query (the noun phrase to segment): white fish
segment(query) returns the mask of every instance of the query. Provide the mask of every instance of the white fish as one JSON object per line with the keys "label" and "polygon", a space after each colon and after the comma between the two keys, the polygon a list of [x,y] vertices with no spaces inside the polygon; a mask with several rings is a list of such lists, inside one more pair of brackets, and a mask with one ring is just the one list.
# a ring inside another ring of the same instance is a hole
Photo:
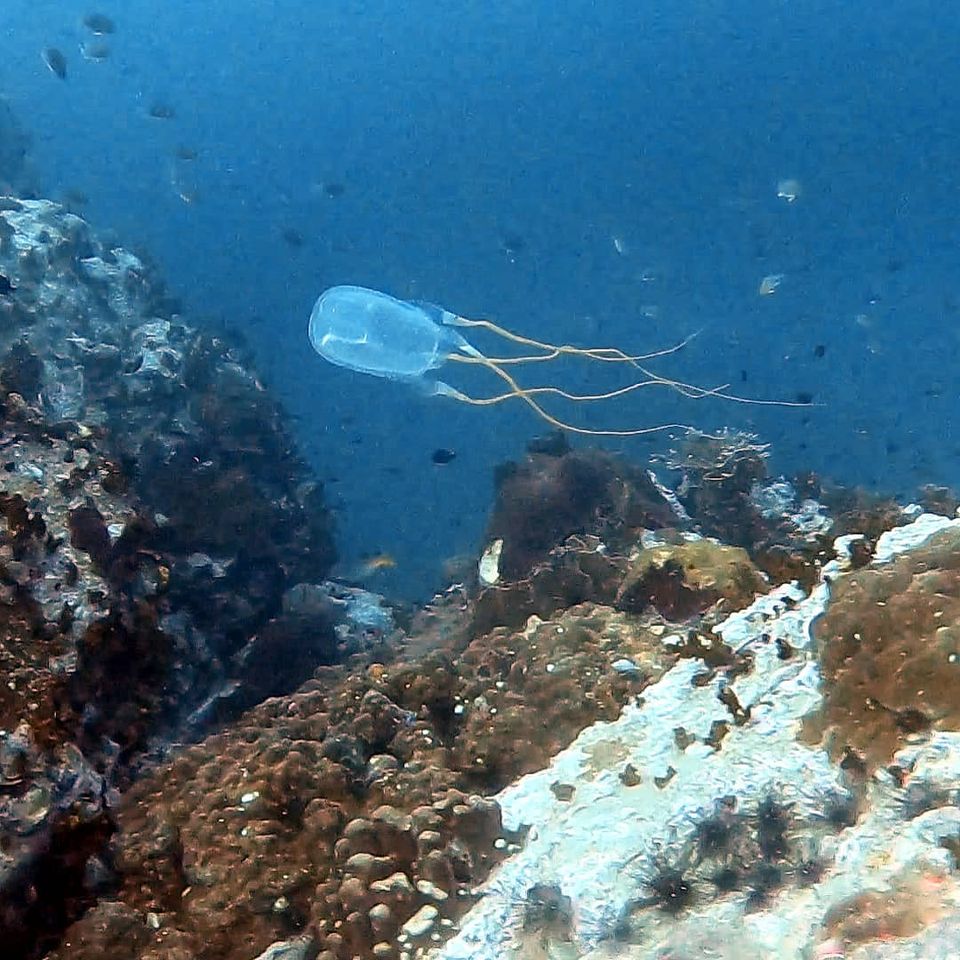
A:
{"label": "white fish", "polygon": [[784,274],[773,274],[764,277],[759,286],[758,292],[760,296],[769,296],[774,294],[778,289],[784,278]]}
{"label": "white fish", "polygon": [[779,181],[777,185],[777,197],[784,200],[788,203],[794,203],[802,193],[802,187],[800,181],[794,178],[786,178]]}
{"label": "white fish", "polygon": [[96,62],[105,62],[110,56],[111,51],[108,44],[99,40],[85,41],[80,44],[80,51],[85,60]]}

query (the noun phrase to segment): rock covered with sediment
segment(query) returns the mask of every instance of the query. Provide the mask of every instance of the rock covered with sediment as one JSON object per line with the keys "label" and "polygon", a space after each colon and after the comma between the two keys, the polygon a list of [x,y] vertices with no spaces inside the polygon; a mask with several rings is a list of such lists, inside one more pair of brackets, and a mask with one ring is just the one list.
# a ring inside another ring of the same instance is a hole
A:
{"label": "rock covered with sediment", "polygon": [[[8,417],[31,419],[33,436],[42,433],[81,451],[81,465],[72,467],[73,489],[64,489],[66,470],[29,462],[21,448],[25,437],[12,437],[9,473],[33,478],[28,497],[59,496],[96,509],[106,486],[123,498],[126,515],[107,503],[98,522],[88,513],[85,523],[116,527],[135,514],[142,519],[141,547],[163,554],[170,565],[165,585],[178,610],[188,611],[223,660],[280,610],[283,593],[298,583],[320,583],[335,559],[330,523],[320,491],[297,458],[279,408],[244,361],[241,351],[223,338],[200,333],[181,316],[147,263],[126,249],[101,243],[83,221],[52,202],[0,199],[0,370],[0,383]],[[106,547],[82,548],[103,569]]]}
{"label": "rock covered with sediment", "polygon": [[[597,959],[719,956],[724,958],[921,957],[949,954],[960,911],[960,726],[954,709],[960,692],[956,558],[960,543],[960,521],[923,514],[913,524],[881,537],[872,563],[856,571],[838,560],[826,566],[820,584],[807,594],[793,586],[781,587],[715,626],[716,642],[750,661],[731,674],[681,659],[613,721],[589,726],[542,771],[523,778],[497,795],[507,829],[532,831],[524,847],[494,872],[449,943],[422,952],[435,960],[492,960],[508,956],[573,956]],[[558,780],[570,786],[562,798],[553,789]]]}

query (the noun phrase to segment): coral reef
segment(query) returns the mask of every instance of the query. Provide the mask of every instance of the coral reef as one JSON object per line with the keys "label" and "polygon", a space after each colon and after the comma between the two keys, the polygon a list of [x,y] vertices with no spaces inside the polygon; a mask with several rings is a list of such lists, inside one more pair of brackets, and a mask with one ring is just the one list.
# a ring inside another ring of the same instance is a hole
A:
{"label": "coral reef", "polygon": [[[157,922],[152,932],[144,919],[122,956],[137,957],[167,941],[204,946],[205,958],[245,958],[307,928],[323,958],[399,957],[402,937],[418,942],[456,918],[471,902],[470,891],[506,853],[498,806],[486,797],[524,772],[540,768],[584,726],[598,719],[611,719],[673,660],[652,629],[643,629],[615,610],[587,605],[512,635],[503,629],[472,641],[455,664],[447,653],[322,673],[294,694],[263,703],[226,731],[188,749],[132,787],[124,797],[113,847],[123,903]],[[68,933],[62,956],[83,957],[77,943],[102,943],[95,932],[116,924],[117,907],[91,912]],[[631,669],[615,666],[629,656]]]}
{"label": "coral reef", "polygon": [[[478,573],[412,613],[393,609],[367,590],[325,581],[336,554],[322,490],[296,456],[281,410],[259,383],[238,345],[190,326],[143,258],[98,240],[83,221],[50,202],[1,198],[0,211],[0,697],[0,939],[11,958],[151,960],[499,960],[503,957],[691,957],[726,950],[729,957],[879,956],[891,936],[913,957],[953,932],[960,895],[960,739],[957,691],[960,523],[806,478],[768,477],[765,447],[749,434],[690,435],[662,462],[676,482],[604,452],[572,449],[557,435],[532,444],[522,462],[502,467]],[[926,503],[953,509],[950,491],[927,490]]]}
{"label": "coral reef", "polygon": [[[955,544],[960,522],[922,516],[911,525],[881,536],[870,568],[857,570],[848,560],[827,563],[822,581],[809,596],[793,588],[778,588],[714,628],[735,659],[722,671],[706,671],[696,658],[677,660],[612,722],[589,726],[543,770],[512,784],[498,795],[506,829],[533,828],[523,848],[497,869],[453,939],[425,955],[441,960],[498,958],[517,950],[521,956],[578,956],[587,958],[742,957],[878,956],[917,957],[947,953],[960,899],[956,873],[960,814],[955,795],[960,762],[960,734],[945,728],[915,732],[890,759],[893,764],[866,777],[801,736],[805,719],[823,708],[832,693],[816,662],[821,649],[810,628],[820,618],[830,621],[835,597],[841,618],[853,618],[846,592],[866,601],[865,581],[886,584],[873,594],[887,604],[906,591],[899,613],[914,609],[926,580],[933,596],[954,564],[937,569]],[[562,905],[563,923],[531,926],[528,890],[551,890],[551,902]],[[907,615],[893,631],[921,637],[926,622]],[[901,671],[917,651],[921,666],[926,643],[900,650]],[[892,937],[898,940],[893,954],[881,949]],[[555,788],[558,781],[570,787],[562,796]],[[939,529],[943,538],[922,544]]]}
{"label": "coral reef", "polygon": [[666,469],[681,473],[677,494],[687,513],[697,518],[704,532],[734,546],[748,546],[763,538],[765,525],[757,504],[750,499],[754,486],[767,478],[767,445],[760,443],[754,434],[726,430],[716,436],[694,431],[683,434],[679,446],[663,459]]}
{"label": "coral reef", "polygon": [[639,550],[630,560],[615,599],[616,606],[624,611],[639,612],[652,604],[664,615],[675,620],[682,620],[701,613],[723,599],[727,609],[737,610],[750,604],[756,595],[764,593],[770,588],[743,548],[726,546],[707,540],[689,540],[676,544],[654,546]]}
{"label": "coral reef", "polygon": [[564,446],[537,444],[522,463],[507,463],[498,469],[496,480],[496,502],[486,534],[486,540],[504,540],[499,572],[507,582],[522,579],[555,548],[572,535],[592,534],[607,540],[627,540],[641,530],[677,525],[679,518],[647,472],[616,457],[599,451],[571,451]]}

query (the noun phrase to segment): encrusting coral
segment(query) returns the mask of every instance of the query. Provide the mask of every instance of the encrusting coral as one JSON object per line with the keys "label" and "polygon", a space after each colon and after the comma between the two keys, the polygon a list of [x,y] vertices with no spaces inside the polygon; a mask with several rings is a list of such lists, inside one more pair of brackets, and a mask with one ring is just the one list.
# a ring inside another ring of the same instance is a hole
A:
{"label": "encrusting coral", "polygon": [[[458,916],[470,903],[469,892],[505,853],[498,807],[485,796],[528,770],[539,768],[587,723],[613,716],[672,660],[655,636],[609,608],[584,606],[515,634],[500,630],[472,642],[456,661],[439,651],[417,661],[374,664],[354,675],[331,668],[290,696],[264,702],[227,731],[188,749],[132,787],[123,800],[113,854],[123,879],[121,900],[144,916],[158,916],[156,931],[141,929],[124,956],[145,957],[136,942],[202,944],[205,958],[244,958],[306,927],[315,937],[322,958],[399,957],[397,939],[421,909],[432,907],[430,931]],[[82,942],[100,943],[91,930],[105,921],[95,910],[69,932],[58,957],[83,958]],[[618,672],[611,663],[630,656],[632,671]]]}
{"label": "encrusting coral", "polygon": [[932,538],[927,544],[890,562],[855,571],[837,584],[828,612],[816,625],[825,694],[823,708],[808,721],[808,736],[827,738],[833,754],[868,772],[889,761],[895,751],[914,736],[933,729],[960,729],[960,538],[952,528]]}

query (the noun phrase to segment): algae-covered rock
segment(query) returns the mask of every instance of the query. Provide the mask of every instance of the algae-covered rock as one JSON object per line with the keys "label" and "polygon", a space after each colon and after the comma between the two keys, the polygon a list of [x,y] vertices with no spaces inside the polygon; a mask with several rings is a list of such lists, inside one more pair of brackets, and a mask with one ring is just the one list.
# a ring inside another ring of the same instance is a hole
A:
{"label": "algae-covered rock", "polygon": [[739,609],[751,603],[756,596],[768,592],[769,585],[743,548],[724,545],[704,538],[673,544],[663,544],[639,550],[632,559],[616,598],[616,606],[623,611],[639,612],[651,605],[665,616],[682,619],[704,611],[722,599],[730,609]]}

